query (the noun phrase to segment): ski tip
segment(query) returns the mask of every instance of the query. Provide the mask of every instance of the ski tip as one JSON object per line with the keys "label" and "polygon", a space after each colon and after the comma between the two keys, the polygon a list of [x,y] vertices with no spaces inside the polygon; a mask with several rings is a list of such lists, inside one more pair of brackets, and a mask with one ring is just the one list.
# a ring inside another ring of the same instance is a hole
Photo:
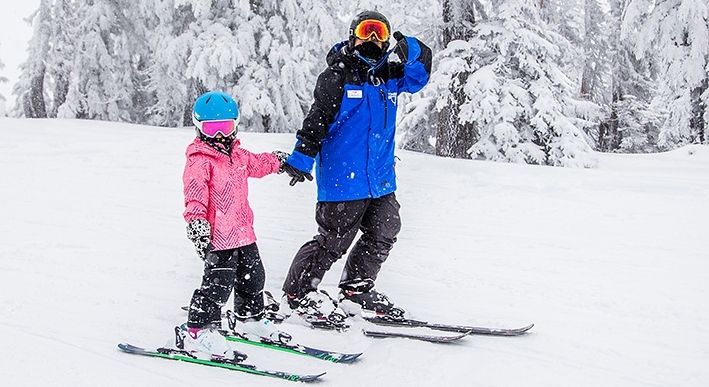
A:
{"label": "ski tip", "polygon": [[309,375],[304,375],[300,376],[299,381],[304,382],[314,382],[319,380],[319,378],[326,374],[326,372],[322,372],[324,373]]}
{"label": "ski tip", "polygon": [[146,349],[136,346],[126,343],[119,343],[117,346],[119,349],[125,352],[142,352]]}
{"label": "ski tip", "polygon": [[533,328],[535,324],[533,323],[530,324],[526,326],[515,329],[513,331],[517,333],[522,334],[527,332]]}
{"label": "ski tip", "polygon": [[359,360],[360,356],[364,353],[359,352],[361,353],[357,353],[345,354],[340,358],[333,362],[344,364],[355,362],[358,358]]}

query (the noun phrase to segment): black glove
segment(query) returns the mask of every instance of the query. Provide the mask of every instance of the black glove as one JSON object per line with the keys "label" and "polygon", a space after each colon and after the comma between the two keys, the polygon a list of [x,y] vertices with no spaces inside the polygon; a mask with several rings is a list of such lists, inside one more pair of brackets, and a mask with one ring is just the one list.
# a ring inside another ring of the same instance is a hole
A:
{"label": "black glove", "polygon": [[398,41],[394,49],[394,52],[402,63],[408,63],[408,43],[404,35],[399,31],[395,31],[392,36]]}
{"label": "black glove", "polygon": [[273,154],[277,157],[280,163],[278,174],[282,174],[284,171],[284,166],[286,163],[287,158],[291,155],[287,153],[282,151],[276,150],[271,153]]}
{"label": "black glove", "polygon": [[282,166],[283,171],[287,173],[291,177],[290,186],[293,186],[299,182],[304,182],[306,178],[309,182],[313,180],[313,176],[309,173],[300,170],[287,163],[283,163]]}
{"label": "black glove", "polygon": [[211,226],[205,219],[196,219],[188,223],[187,228],[187,237],[194,244],[198,256],[203,260],[205,259],[206,255],[214,249],[214,247],[211,242]]}

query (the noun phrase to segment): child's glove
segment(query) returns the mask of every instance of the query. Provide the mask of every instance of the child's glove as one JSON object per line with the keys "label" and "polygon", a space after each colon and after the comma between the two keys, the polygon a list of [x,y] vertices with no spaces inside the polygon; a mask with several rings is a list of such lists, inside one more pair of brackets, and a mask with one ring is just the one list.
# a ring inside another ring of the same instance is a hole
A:
{"label": "child's glove", "polygon": [[196,219],[188,223],[187,228],[187,237],[194,244],[198,256],[203,260],[204,260],[206,256],[214,247],[211,242],[211,226],[205,219]]}
{"label": "child's glove", "polygon": [[291,155],[287,153],[282,151],[276,150],[272,152],[278,159],[280,163],[278,174],[282,174],[284,171],[284,166],[288,157]]}

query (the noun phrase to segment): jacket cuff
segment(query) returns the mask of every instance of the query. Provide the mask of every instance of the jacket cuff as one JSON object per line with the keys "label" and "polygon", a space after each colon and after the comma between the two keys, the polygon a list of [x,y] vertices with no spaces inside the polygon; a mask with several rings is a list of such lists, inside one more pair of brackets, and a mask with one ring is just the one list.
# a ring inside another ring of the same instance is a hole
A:
{"label": "jacket cuff", "polygon": [[312,171],[313,166],[314,162],[314,158],[308,156],[301,153],[297,151],[293,151],[291,155],[287,158],[286,162],[292,166],[304,172],[309,173]]}

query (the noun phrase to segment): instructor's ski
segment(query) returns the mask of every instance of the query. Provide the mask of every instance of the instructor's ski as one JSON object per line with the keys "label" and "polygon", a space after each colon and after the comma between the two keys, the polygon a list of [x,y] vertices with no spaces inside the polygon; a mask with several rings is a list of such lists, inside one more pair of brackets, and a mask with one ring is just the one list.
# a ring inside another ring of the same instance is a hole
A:
{"label": "instructor's ski", "polygon": [[362,331],[365,336],[379,338],[388,338],[390,337],[405,338],[430,342],[437,343],[450,343],[461,339],[469,335],[465,333],[450,336],[442,335],[433,335],[413,333],[383,331],[369,330],[365,329]]}
{"label": "instructor's ski", "polygon": [[423,321],[408,319],[399,320],[387,319],[379,317],[365,317],[364,319],[377,325],[399,327],[423,327],[440,331],[455,332],[467,335],[483,335],[506,336],[517,336],[527,333],[535,324],[530,324],[526,326],[517,328],[499,328],[481,327],[462,325],[454,325],[434,323]]}
{"label": "instructor's ski", "polygon": [[155,350],[149,350],[126,343],[120,343],[117,348],[127,353],[145,356],[176,360],[209,366],[244,372],[259,375],[273,377],[292,381],[309,382],[315,381],[326,373],[305,375],[303,374],[295,374],[287,372],[260,369],[255,366],[241,363],[224,362],[198,359],[181,350],[169,348],[159,348]]}

